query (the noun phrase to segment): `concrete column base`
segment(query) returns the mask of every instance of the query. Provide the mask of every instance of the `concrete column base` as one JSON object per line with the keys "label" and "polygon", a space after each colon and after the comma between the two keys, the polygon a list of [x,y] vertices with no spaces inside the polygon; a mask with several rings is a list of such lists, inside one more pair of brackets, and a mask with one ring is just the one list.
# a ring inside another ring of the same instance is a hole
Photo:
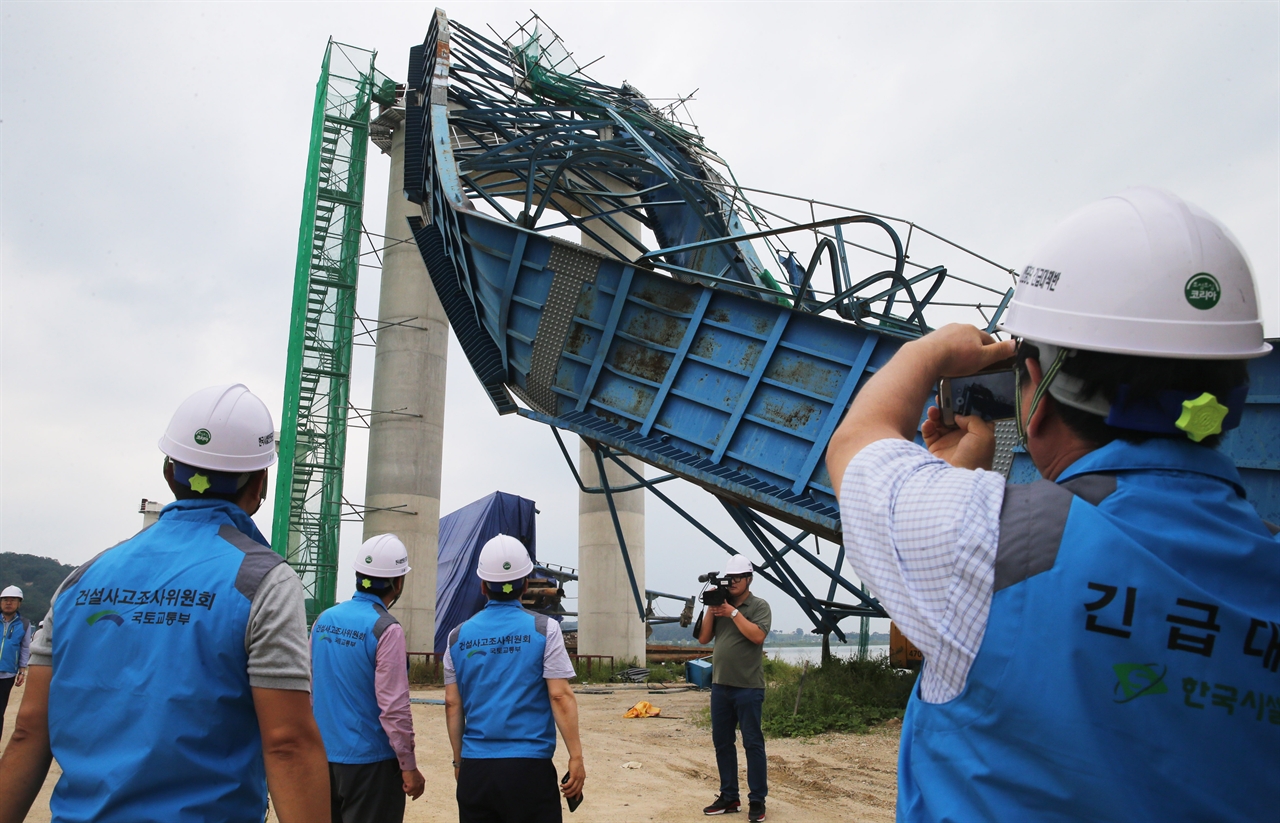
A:
{"label": "concrete column base", "polygon": [[365,506],[375,508],[402,506],[416,516],[386,511],[367,513],[362,538],[394,532],[408,547],[410,571],[404,595],[392,611],[404,627],[408,652],[432,652],[434,645],[442,453],[449,324],[405,219],[419,209],[403,197],[404,131],[394,112],[383,112],[392,129],[390,175],[377,332],[366,482]]}
{"label": "concrete column base", "polygon": [[[644,666],[646,655],[646,626],[639,614],[605,495],[580,493],[579,520],[578,651],[582,654],[612,655],[617,663],[632,661]],[[643,599],[645,576],[644,491],[633,491],[613,495],[638,587]],[[600,486],[598,471],[592,451],[583,443],[580,448],[580,473],[586,486]],[[606,460],[607,476],[612,487],[621,487],[634,482],[622,469]],[[643,475],[643,464],[633,458],[626,458],[628,465]]]}

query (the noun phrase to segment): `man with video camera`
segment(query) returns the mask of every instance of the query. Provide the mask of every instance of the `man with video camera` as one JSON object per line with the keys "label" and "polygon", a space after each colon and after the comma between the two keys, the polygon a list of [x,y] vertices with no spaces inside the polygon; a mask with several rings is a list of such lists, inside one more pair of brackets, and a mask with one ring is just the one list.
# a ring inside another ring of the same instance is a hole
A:
{"label": "man with video camera", "polygon": [[714,815],[740,811],[735,728],[741,728],[747,762],[749,819],[752,823],[765,820],[765,800],[767,793],[767,768],[761,720],[765,686],[763,667],[763,644],[771,628],[771,612],[768,602],[750,593],[753,570],[751,562],[743,556],[732,556],[721,575],[706,575],[711,586],[701,596],[706,607],[695,628],[698,643],[706,644],[715,639],[713,661],[711,707],[712,734],[720,780],[719,797],[703,810],[705,815]]}

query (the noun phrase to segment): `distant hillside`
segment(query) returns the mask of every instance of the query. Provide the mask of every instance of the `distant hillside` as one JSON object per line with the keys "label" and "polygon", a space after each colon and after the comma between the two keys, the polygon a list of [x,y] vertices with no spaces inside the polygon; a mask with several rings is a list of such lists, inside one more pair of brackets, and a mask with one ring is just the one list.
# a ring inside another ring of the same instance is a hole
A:
{"label": "distant hillside", "polygon": [[664,644],[681,643],[694,643],[692,632],[692,627],[680,627],[678,623],[654,625],[652,634],[649,638],[650,643]]}
{"label": "distant hillside", "polygon": [[5,552],[0,554],[0,590],[12,584],[23,588],[24,598],[21,609],[22,614],[36,624],[42,620],[48,611],[50,601],[58,586],[77,567],[63,564],[50,558],[18,553]]}

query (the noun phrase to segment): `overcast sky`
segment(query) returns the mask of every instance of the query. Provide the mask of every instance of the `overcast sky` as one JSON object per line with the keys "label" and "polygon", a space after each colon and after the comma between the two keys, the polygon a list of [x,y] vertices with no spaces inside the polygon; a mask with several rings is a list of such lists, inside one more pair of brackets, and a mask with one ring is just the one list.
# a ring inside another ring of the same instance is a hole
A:
{"label": "overcast sky", "polygon": [[[137,530],[139,498],[169,501],[156,442],[178,402],[203,385],[240,381],[264,399],[279,421],[294,263],[314,88],[327,37],[378,50],[381,70],[403,81],[409,46],[422,41],[432,13],[431,3],[6,3],[0,6],[0,251],[3,337],[0,358],[0,549],[81,562]],[[1134,184],[1160,185],[1203,207],[1231,227],[1253,262],[1270,337],[1280,336],[1280,16],[1277,3],[590,3],[535,3],[583,63],[605,54],[589,73],[610,85],[627,80],[655,99],[700,90],[690,109],[703,134],[743,183],[909,218],[1008,266],[1018,267],[1041,236],[1072,209]],[[498,488],[537,500],[540,558],[575,566],[577,493],[548,430],[525,419],[496,416],[455,344],[450,353],[442,511],[449,512]],[[721,567],[724,555],[649,497],[648,587],[692,595],[696,573]],[[474,29],[508,34],[529,15],[524,3],[449,4],[447,13]],[[369,167],[365,225],[382,231],[388,161],[374,150]],[[356,429],[349,440],[346,497],[363,501],[366,438]],[[677,496],[739,545],[745,545],[708,495],[686,486]],[[351,392],[356,405],[369,406],[373,358],[360,350]],[[802,626],[801,611],[762,583],[780,629]],[[377,272],[360,281],[359,312],[377,315]],[[344,558],[360,540],[359,523],[344,528]],[[269,534],[270,504],[256,520]]]}

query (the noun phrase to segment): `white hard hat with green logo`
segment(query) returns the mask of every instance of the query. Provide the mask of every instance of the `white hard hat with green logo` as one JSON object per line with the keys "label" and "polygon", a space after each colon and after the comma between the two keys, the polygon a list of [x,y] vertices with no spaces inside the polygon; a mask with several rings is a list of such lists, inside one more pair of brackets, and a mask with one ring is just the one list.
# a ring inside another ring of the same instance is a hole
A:
{"label": "white hard hat with green logo", "polygon": [[483,547],[478,560],[477,573],[481,580],[488,582],[503,583],[522,579],[533,571],[534,566],[523,543],[515,537],[504,534],[499,534],[490,539]]}
{"label": "white hard hat with green logo", "polygon": [[393,578],[405,576],[411,569],[408,563],[408,554],[406,546],[395,534],[376,535],[363,543],[352,566],[355,571],[368,577],[383,578]]}
{"label": "white hard hat with green logo", "polygon": [[0,598],[12,598],[23,599],[24,595],[22,589],[15,585],[10,585],[0,592]]}
{"label": "white hard hat with green logo", "polygon": [[1247,359],[1266,355],[1272,347],[1264,341],[1255,285],[1247,258],[1230,232],[1209,214],[1163,190],[1144,187],[1130,189],[1083,207],[1061,222],[1033,255],[1021,273],[1000,329],[1012,335],[1062,348],[1175,359]]}
{"label": "white hard hat with green logo", "polygon": [[275,439],[272,418],[266,406],[241,383],[205,388],[191,395],[179,406],[158,445],[161,451],[175,461],[197,468],[233,474],[252,472],[268,467],[276,462]]}
{"label": "white hard hat with green logo", "polygon": [[1128,399],[1126,385],[1118,388],[1113,402],[1099,390],[1088,391],[1084,377],[1063,372],[1064,365],[1080,351],[1183,360],[1242,360],[1263,356],[1272,350],[1264,339],[1255,285],[1247,258],[1230,232],[1210,215],[1165,191],[1140,186],[1083,207],[1057,226],[1022,272],[1000,329],[1037,346],[1042,377],[1031,399],[1029,413],[1022,414],[1022,390],[1014,392],[1019,441],[1027,443],[1025,420],[1032,418],[1046,393],[1061,403],[1104,418],[1109,426],[1158,433],[1182,432],[1195,443],[1239,424],[1248,389],[1244,383],[1222,398],[1206,392],[1163,391],[1158,398]]}

